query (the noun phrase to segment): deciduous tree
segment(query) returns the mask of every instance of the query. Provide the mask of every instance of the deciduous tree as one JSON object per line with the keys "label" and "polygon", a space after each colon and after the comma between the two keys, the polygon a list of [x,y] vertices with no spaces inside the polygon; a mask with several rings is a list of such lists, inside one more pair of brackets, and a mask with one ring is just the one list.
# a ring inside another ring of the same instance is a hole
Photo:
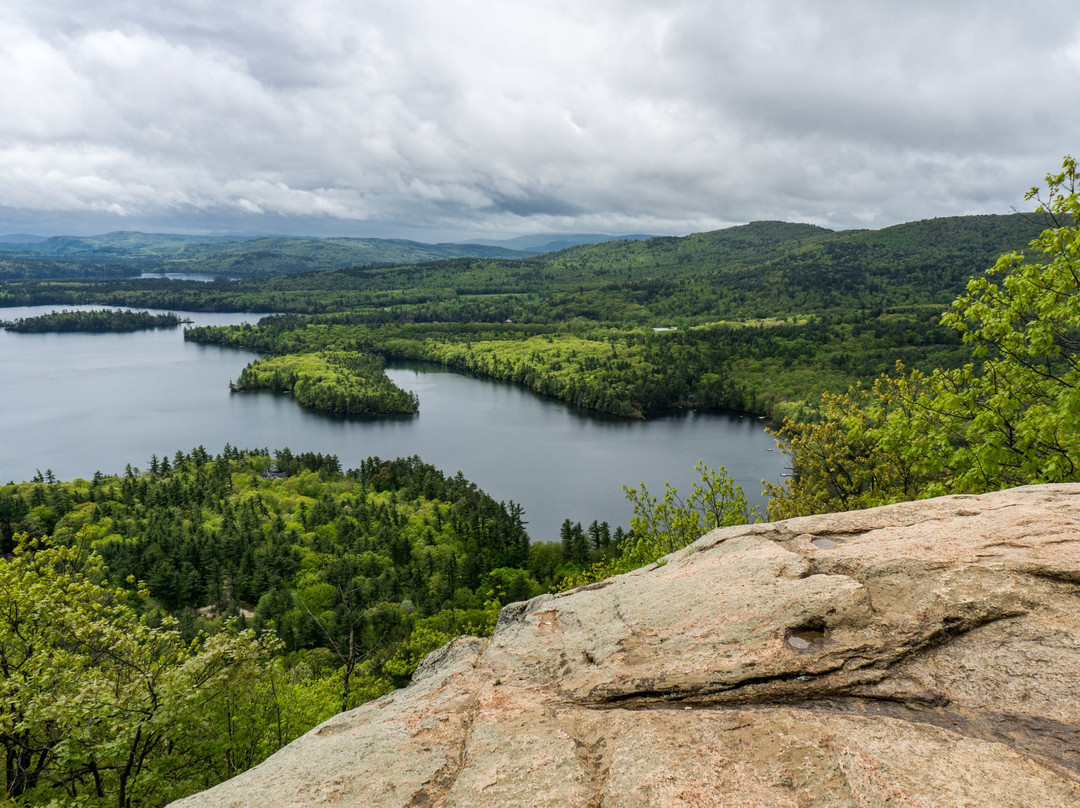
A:
{"label": "deciduous tree", "polygon": [[624,491],[633,508],[630,537],[625,541],[623,555],[637,564],[647,563],[687,545],[709,531],[719,527],[747,523],[757,517],[756,510],[748,507],[742,488],[734,481],[723,467],[713,468],[700,461],[694,468],[700,478],[693,483],[689,496],[683,498],[674,487],[665,482],[663,498],[659,499],[648,491],[643,482],[637,490],[624,485]]}
{"label": "deciduous tree", "polygon": [[900,368],[868,389],[854,388],[845,395],[824,397],[817,421],[785,421],[779,433],[783,447],[791,456],[794,475],[785,485],[771,486],[770,515],[775,518],[874,505],[892,501],[950,493],[972,493],[1031,483],[1080,480],[1080,175],[1075,159],[1066,156],[1060,173],[1047,175],[1045,200],[1037,187],[1027,192],[1049,224],[1025,253],[1007,252],[981,277],[971,280],[941,321],[959,332],[977,359],[958,368],[906,373]]}

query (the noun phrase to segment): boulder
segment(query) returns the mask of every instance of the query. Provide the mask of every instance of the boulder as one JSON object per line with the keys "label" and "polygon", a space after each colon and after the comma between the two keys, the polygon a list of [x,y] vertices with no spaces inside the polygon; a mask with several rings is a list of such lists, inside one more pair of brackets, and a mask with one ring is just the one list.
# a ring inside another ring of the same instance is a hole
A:
{"label": "boulder", "polygon": [[253,769],[219,786],[175,804],[184,808],[321,806],[677,806],[784,807],[1080,806],[1080,485],[1044,485],[974,496],[953,496],[859,511],[720,529],[653,565],[588,587],[506,606],[491,639],[459,638],[425,660],[410,686],[327,721]]}

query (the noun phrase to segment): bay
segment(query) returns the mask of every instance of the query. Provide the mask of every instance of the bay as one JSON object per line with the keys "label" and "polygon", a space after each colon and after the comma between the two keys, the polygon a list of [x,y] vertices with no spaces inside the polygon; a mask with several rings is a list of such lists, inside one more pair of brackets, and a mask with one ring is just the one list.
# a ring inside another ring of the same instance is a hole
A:
{"label": "bay", "polygon": [[[557,540],[563,518],[586,524],[594,519],[626,527],[631,513],[621,486],[645,483],[654,494],[662,494],[665,480],[687,493],[697,460],[726,467],[754,503],[761,504],[761,479],[776,480],[784,473],[784,458],[757,418],[742,414],[687,409],[641,422],[617,419],[577,409],[512,384],[450,372],[439,366],[409,362],[387,369],[391,378],[420,397],[419,415],[384,418],[348,418],[303,410],[288,396],[263,391],[233,395],[227,385],[255,355],[250,352],[184,342],[179,328],[121,334],[18,334],[0,330],[0,362],[5,374],[0,402],[0,481],[23,481],[49,469],[60,480],[123,472],[127,464],[147,468],[151,455],[170,455],[201,445],[214,454],[226,446],[334,453],[347,469],[367,458],[417,455],[451,475],[458,471],[497,499],[522,504],[532,540]],[[261,315],[176,312],[202,326],[255,321]],[[0,309],[0,319],[12,320],[52,311],[55,305]]]}

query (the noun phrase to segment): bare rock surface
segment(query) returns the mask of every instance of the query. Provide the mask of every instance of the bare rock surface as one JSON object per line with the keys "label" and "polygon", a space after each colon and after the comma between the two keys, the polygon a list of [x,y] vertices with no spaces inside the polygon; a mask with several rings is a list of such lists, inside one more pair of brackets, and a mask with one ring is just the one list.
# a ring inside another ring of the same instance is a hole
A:
{"label": "bare rock surface", "polygon": [[961,496],[714,531],[662,563],[582,589],[507,606],[491,639],[459,638],[427,659],[409,687],[329,720],[249,772],[176,804],[184,808],[321,806],[680,806],[781,807],[1080,806],[1080,485],[1047,485],[976,496]]}

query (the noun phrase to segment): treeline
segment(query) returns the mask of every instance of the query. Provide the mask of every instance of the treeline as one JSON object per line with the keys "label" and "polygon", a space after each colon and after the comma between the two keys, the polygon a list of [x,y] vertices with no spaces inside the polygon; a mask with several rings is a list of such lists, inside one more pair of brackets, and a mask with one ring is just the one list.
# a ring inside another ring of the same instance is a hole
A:
{"label": "treeline", "polygon": [[[210,276],[247,276],[319,271],[347,266],[397,265],[458,256],[479,256],[519,257],[525,254],[504,248],[472,244],[428,244],[398,239],[279,237],[245,238],[142,233],[121,231],[90,237],[60,236],[29,243],[0,243],[0,277],[6,262],[38,264],[37,271],[24,277],[69,277],[76,268],[83,267],[82,275],[91,275],[103,267],[118,275],[141,271],[150,272],[198,273]],[[68,269],[63,274],[49,274],[61,269]]]}
{"label": "treeline", "polygon": [[1025,253],[1005,252],[984,275],[973,278],[941,319],[969,351],[969,360],[920,368],[900,367],[868,384],[824,396],[809,417],[786,419],[778,433],[795,473],[782,485],[770,485],[770,515],[775,518],[866,507],[944,494],[973,494],[1026,484],[1080,481],[1080,260],[1080,199],[1080,171],[1074,158],[1065,157],[1061,173],[1046,176],[1046,200],[1033,188],[1026,197],[1037,200],[1048,225]]}
{"label": "treeline", "polygon": [[[13,535],[20,533],[67,542],[77,533],[89,529],[117,584],[131,576],[147,583],[150,595],[168,612],[207,606],[220,614],[241,608],[253,610],[260,625],[273,621],[296,649],[326,642],[297,599],[282,594],[328,582],[332,564],[346,556],[359,566],[351,572],[363,607],[411,601],[411,608],[397,611],[396,618],[406,621],[448,609],[481,607],[494,593],[482,586],[484,576],[497,567],[525,567],[530,547],[518,506],[497,503],[459,475],[451,478],[415,458],[391,461],[371,460],[344,474],[335,458],[279,451],[275,455],[229,448],[214,458],[202,450],[151,459],[145,472],[129,467],[124,474],[69,482],[49,482],[50,475],[0,489],[0,548],[10,552]],[[323,610],[334,610],[334,598],[328,597],[317,599]]]}
{"label": "treeline", "polygon": [[[589,527],[587,545],[568,543],[565,557],[557,544],[530,544],[520,505],[496,502],[460,474],[449,476],[415,457],[392,460],[368,459],[358,468],[342,472],[337,457],[312,453],[249,451],[228,447],[216,458],[200,447],[191,452],[151,458],[145,471],[130,466],[120,475],[95,474],[91,480],[57,481],[49,470],[27,482],[0,486],[0,553],[11,553],[19,534],[69,545],[79,533],[89,536],[117,586],[131,579],[145,582],[150,599],[146,608],[179,615],[187,632],[196,631],[200,615],[248,615],[241,623],[263,630],[272,626],[293,651],[330,646],[347,629],[345,593],[349,594],[353,616],[376,643],[366,658],[373,677],[389,675],[384,666],[418,621],[436,617],[443,625],[475,619],[476,611],[540,593],[599,556],[615,552],[624,535],[600,523]],[[408,674],[391,673],[387,681],[399,684]]]}
{"label": "treeline", "polygon": [[177,315],[169,313],[155,315],[145,311],[116,310],[70,311],[54,311],[50,313],[28,318],[20,318],[14,321],[0,323],[7,330],[25,333],[68,332],[129,332],[133,331],[176,327],[185,321]]}
{"label": "treeline", "polygon": [[[47,471],[29,482],[0,486],[0,592],[11,609],[0,609],[0,644],[9,663],[24,653],[28,666],[0,666],[0,684],[16,706],[0,712],[0,745],[8,750],[6,791],[24,804],[157,805],[236,774],[329,715],[406,683],[423,656],[461,633],[490,633],[501,604],[537,595],[605,554],[575,543],[568,562],[559,543],[530,545],[520,506],[496,502],[459,474],[447,475],[415,458],[367,461],[344,473],[336,457],[313,453],[246,451],[228,447],[216,458],[201,448],[150,459],[146,469],[63,482]],[[130,754],[140,763],[129,772],[116,762]],[[85,719],[93,706],[100,710],[88,733]],[[145,688],[157,688],[153,704]],[[116,647],[102,655],[106,640]]]}
{"label": "treeline", "polygon": [[376,353],[389,359],[414,359],[430,361],[523,384],[536,392],[579,406],[625,417],[644,417],[676,406],[700,406],[736,409],[780,417],[798,413],[806,401],[886,371],[900,361],[918,367],[932,362],[951,367],[970,357],[957,335],[939,325],[940,309],[933,306],[918,306],[885,312],[852,311],[846,319],[821,317],[799,321],[772,321],[749,324],[723,324],[661,332],[580,324],[572,327],[514,323],[381,323],[377,328],[357,323],[353,315],[327,315],[310,319],[293,315],[265,318],[257,325],[188,329],[186,339],[274,354],[293,354],[326,350]]}
{"label": "treeline", "polygon": [[223,312],[247,311],[312,313],[326,311],[328,306],[318,296],[302,292],[282,293],[263,293],[257,286],[217,279],[212,283],[163,279],[138,279],[134,280],[86,282],[56,280],[50,281],[10,281],[0,286],[0,307],[20,306],[93,304],[188,311]]}
{"label": "treeline", "polygon": [[902,360],[918,366],[930,358],[944,364],[955,364],[968,356],[958,338],[937,325],[937,311],[879,316],[869,322],[764,323],[752,325],[721,325],[666,332],[599,330],[580,336],[563,332],[493,339],[467,338],[391,339],[382,328],[376,347],[390,357],[428,360],[519,383],[541,394],[557,398],[574,405],[626,417],[647,417],[673,407],[698,406],[742,410],[779,417],[799,411],[804,402],[828,391],[887,370]]}
{"label": "treeline", "polygon": [[416,394],[401,389],[385,375],[383,358],[372,354],[342,351],[319,351],[300,355],[291,354],[256,360],[246,366],[234,386],[233,390],[269,389],[292,394],[299,403],[308,408],[345,415],[364,415],[409,414],[417,412],[419,404]]}
{"label": "treeline", "polygon": [[[211,284],[153,281],[12,283],[0,299],[3,305],[65,304],[86,299],[138,307],[325,313],[355,308],[395,308],[420,320],[443,319],[459,306],[483,305],[477,295],[517,296],[498,301],[503,319],[549,321],[582,317],[608,322],[660,325],[660,318],[683,317],[685,325],[724,319],[753,319],[921,304],[943,305],[956,295],[973,272],[990,264],[1000,252],[1025,247],[1038,233],[1043,223],[1031,216],[968,216],[909,223],[884,230],[831,232],[809,225],[763,222],[680,238],[662,238],[583,245],[547,255],[517,260],[465,257],[396,266],[368,266]],[[237,242],[222,246],[232,250],[254,250],[255,242]],[[377,302],[375,294],[398,298]]]}
{"label": "treeline", "polygon": [[252,766],[325,718],[406,683],[424,656],[460,634],[488,635],[502,605],[647,564],[667,550],[672,529],[682,531],[677,541],[746,512],[741,493],[732,501],[729,480],[703,498],[697,485],[676,519],[668,489],[661,507],[643,488],[633,496],[635,533],[594,520],[587,527],[565,520],[558,542],[530,545],[519,505],[497,503],[458,473],[451,477],[414,457],[389,461],[372,458],[344,473],[336,456],[311,453],[244,451],[227,446],[216,458],[201,448],[150,459],[147,469],[62,482],[48,470],[26,483],[0,486],[0,691],[0,747],[5,752],[4,791],[14,804],[152,808],[209,787]]}
{"label": "treeline", "polygon": [[[420,359],[512,381],[574,405],[627,417],[645,417],[675,406],[702,406],[738,409],[776,417],[797,415],[824,392],[842,390],[902,363],[910,367],[956,366],[974,358],[955,333],[940,327],[940,315],[973,273],[989,264],[1000,250],[1023,246],[1037,233],[1039,222],[1020,216],[960,217],[912,223],[884,230],[835,233],[809,225],[763,222],[684,237],[601,243],[521,260],[464,257],[397,267],[363,267],[208,284],[149,281],[11,283],[0,286],[0,305],[93,302],[199,310],[254,310],[281,313],[253,328],[191,329],[186,338],[202,342],[235,345],[273,356],[333,351],[372,353],[387,359]],[[350,412],[344,384],[333,382],[307,397],[318,406]],[[292,376],[283,372],[269,381],[276,389],[288,388]]]}
{"label": "treeline", "polygon": [[128,277],[139,274],[137,269],[122,267],[107,263],[60,260],[22,255],[5,255],[0,252],[0,281],[29,280],[46,278],[93,279]]}
{"label": "treeline", "polygon": [[201,449],[151,459],[145,471],[129,467],[124,474],[60,483],[48,472],[28,482],[0,487],[0,551],[11,552],[16,534],[68,543],[80,532],[89,534],[118,586],[132,577],[145,583],[155,608],[180,615],[185,630],[195,631],[197,609],[217,615],[250,613],[246,624],[263,630],[272,625],[293,651],[330,645],[325,631],[345,632],[345,592],[353,599],[353,615],[371,641],[380,638],[367,657],[372,675],[399,684],[408,673],[389,673],[385,665],[419,620],[436,617],[445,626],[475,619],[476,611],[538,593],[564,577],[566,560],[549,545],[530,545],[520,506],[496,502],[460,475],[449,476],[415,458],[386,461],[373,458],[343,473],[335,456],[229,449],[215,458]]}

